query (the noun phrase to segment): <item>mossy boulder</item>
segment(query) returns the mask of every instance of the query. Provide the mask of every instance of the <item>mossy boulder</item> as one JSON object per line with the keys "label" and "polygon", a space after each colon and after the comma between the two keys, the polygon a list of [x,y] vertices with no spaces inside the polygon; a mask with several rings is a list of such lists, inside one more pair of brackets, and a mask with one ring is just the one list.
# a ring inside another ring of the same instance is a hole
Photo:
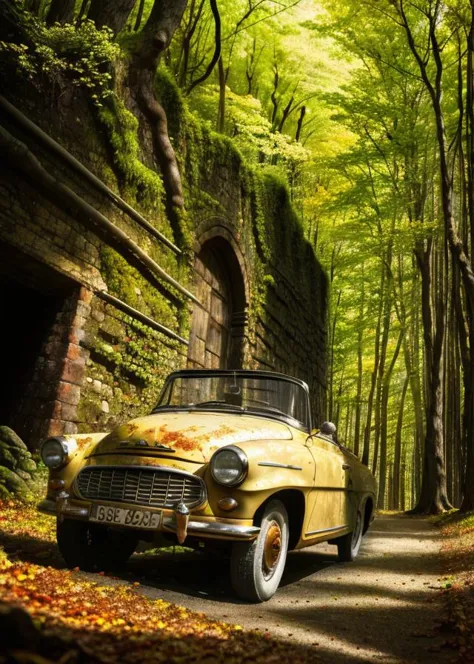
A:
{"label": "mossy boulder", "polygon": [[37,466],[24,442],[20,439],[14,431],[8,427],[4,426],[0,426],[0,500],[15,498],[22,500],[30,500],[32,497],[32,484],[37,470]]}

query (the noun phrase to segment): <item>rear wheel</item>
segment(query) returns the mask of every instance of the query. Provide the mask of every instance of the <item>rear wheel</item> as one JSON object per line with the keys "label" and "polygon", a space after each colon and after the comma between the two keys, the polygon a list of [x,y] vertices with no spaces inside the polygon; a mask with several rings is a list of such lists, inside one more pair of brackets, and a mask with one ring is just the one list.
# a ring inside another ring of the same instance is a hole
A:
{"label": "rear wheel", "polygon": [[138,543],[138,539],[134,533],[126,533],[85,522],[66,519],[57,523],[57,539],[59,550],[69,568],[77,567],[86,571],[99,571],[115,569],[123,565],[133,553]]}
{"label": "rear wheel", "polygon": [[241,598],[256,602],[266,601],[272,597],[278,588],[285,566],[288,548],[289,522],[287,511],[283,503],[278,500],[271,500],[266,507],[261,522],[261,529],[257,538],[251,542],[238,542],[233,544],[231,562],[231,577],[233,589]]}
{"label": "rear wheel", "polygon": [[342,562],[351,562],[357,557],[361,543],[363,531],[363,520],[362,513],[358,510],[356,518],[356,523],[353,531],[338,539],[336,543],[338,548],[338,559]]}

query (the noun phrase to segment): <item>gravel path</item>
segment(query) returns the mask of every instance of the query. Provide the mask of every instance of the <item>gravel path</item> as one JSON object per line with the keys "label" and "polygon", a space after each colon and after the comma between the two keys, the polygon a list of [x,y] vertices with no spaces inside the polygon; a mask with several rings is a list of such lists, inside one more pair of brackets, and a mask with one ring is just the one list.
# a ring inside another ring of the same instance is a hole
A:
{"label": "gravel path", "polygon": [[396,516],[384,516],[377,519],[364,539],[358,559],[353,563],[337,563],[333,546],[321,545],[290,554],[280,589],[270,601],[263,604],[247,604],[234,598],[229,585],[227,562],[208,558],[203,554],[187,554],[156,556],[134,556],[127,569],[141,581],[141,591],[152,598],[161,598],[205,613],[210,617],[269,632],[276,637],[312,644],[317,660],[330,663],[382,661],[386,664],[406,662],[447,662],[455,660],[453,652],[439,647],[443,638],[434,635],[432,629],[442,610],[437,591],[440,587],[438,552],[439,548],[438,533],[426,520]]}

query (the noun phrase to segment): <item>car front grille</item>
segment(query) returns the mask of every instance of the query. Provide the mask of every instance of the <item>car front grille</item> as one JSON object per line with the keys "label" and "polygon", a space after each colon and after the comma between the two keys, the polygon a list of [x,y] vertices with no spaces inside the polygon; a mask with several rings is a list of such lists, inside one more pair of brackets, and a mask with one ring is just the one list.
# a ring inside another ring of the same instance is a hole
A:
{"label": "car front grille", "polygon": [[81,470],[76,481],[76,487],[81,498],[92,500],[100,500],[136,504],[158,508],[173,508],[182,501],[189,508],[195,507],[205,502],[206,496],[205,485],[201,479],[193,475],[161,468],[113,467],[91,467]]}

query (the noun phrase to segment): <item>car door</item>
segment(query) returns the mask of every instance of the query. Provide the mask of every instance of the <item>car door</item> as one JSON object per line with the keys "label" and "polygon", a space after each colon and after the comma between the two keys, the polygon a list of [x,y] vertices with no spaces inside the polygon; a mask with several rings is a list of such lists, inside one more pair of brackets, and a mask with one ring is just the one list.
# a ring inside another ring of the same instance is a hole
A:
{"label": "car door", "polygon": [[349,525],[347,519],[346,496],[349,470],[346,457],[340,447],[328,437],[318,434],[309,437],[307,443],[315,463],[314,485],[309,497],[308,512],[310,516],[305,525],[305,534],[306,538],[336,531]]}

